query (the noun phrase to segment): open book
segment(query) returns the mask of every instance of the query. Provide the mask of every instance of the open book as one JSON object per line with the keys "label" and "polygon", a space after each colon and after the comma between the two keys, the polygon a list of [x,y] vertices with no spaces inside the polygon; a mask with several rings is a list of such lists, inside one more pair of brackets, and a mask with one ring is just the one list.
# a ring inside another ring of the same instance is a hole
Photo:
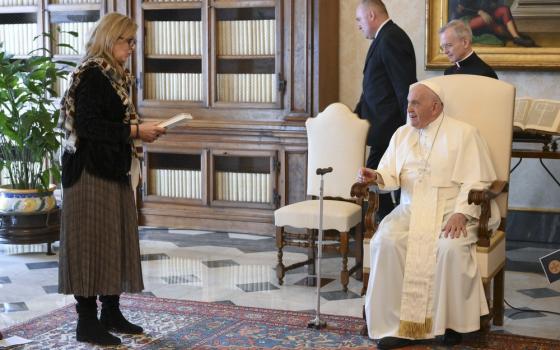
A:
{"label": "open book", "polygon": [[185,123],[189,120],[193,119],[192,115],[188,113],[180,113],[166,120],[159,123],[158,126],[163,127],[168,129],[171,128],[181,125]]}
{"label": "open book", "polygon": [[514,129],[534,132],[538,133],[555,134],[560,134],[560,100],[533,99],[528,97],[524,97],[516,99],[513,126],[514,124]]}

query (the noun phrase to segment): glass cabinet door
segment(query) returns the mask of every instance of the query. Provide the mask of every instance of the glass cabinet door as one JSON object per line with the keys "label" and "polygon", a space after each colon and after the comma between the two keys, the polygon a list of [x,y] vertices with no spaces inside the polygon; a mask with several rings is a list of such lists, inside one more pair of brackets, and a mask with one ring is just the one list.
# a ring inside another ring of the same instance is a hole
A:
{"label": "glass cabinet door", "polygon": [[247,153],[231,151],[220,151],[214,150],[212,154],[211,162],[213,179],[212,184],[212,205],[234,205],[240,207],[254,207],[271,208],[275,206],[276,188],[276,173],[274,167],[276,156],[276,152],[253,152]]}
{"label": "glass cabinet door", "polygon": [[202,5],[200,1],[187,1],[168,3],[160,3],[151,1],[142,3],[144,26],[143,49],[144,54],[143,61],[144,67],[142,99],[148,102],[159,103],[166,101],[171,104],[179,102],[190,104],[199,104],[206,100],[204,91],[203,76],[203,52],[205,48],[203,26]]}
{"label": "glass cabinet door", "polygon": [[[280,105],[279,90],[277,79],[279,72],[278,42],[277,38],[278,28],[276,1],[269,1],[270,6],[252,7],[234,7],[243,2],[225,1],[215,1],[213,9],[214,27],[213,37],[214,67],[215,76],[213,98],[215,105],[228,106],[230,105],[244,107],[251,105],[258,108],[272,108]],[[249,1],[243,4],[247,6],[256,6]]]}
{"label": "glass cabinet door", "polygon": [[[48,30],[51,33],[53,40],[48,46],[56,58],[63,61],[71,61],[78,63],[85,53],[85,47],[92,30],[96,23],[105,12],[104,4],[100,1],[74,0],[49,0],[46,6],[45,16]],[[69,80],[65,77],[57,79],[56,91],[60,97],[68,88]]]}
{"label": "glass cabinet door", "polygon": [[17,9],[11,6],[0,6],[0,41],[2,44],[2,51],[12,55],[16,58],[27,57],[35,49],[42,47],[43,43],[42,39],[33,40],[40,32],[37,13],[38,11],[37,0],[31,1],[20,0]]}
{"label": "glass cabinet door", "polygon": [[201,201],[205,192],[203,186],[205,182],[202,179],[201,154],[183,154],[147,152],[146,156],[147,178],[145,183],[146,189],[146,198],[167,198]]}

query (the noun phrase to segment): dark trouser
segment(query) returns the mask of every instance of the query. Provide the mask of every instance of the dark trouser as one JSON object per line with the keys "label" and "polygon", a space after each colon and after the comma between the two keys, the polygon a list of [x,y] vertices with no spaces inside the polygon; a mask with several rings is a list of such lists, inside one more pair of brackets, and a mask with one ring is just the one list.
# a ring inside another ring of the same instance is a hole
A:
{"label": "dark trouser", "polygon": [[[379,208],[376,219],[379,222],[394,209],[396,203],[397,204],[399,200],[400,194],[400,190],[394,191],[395,195],[396,202],[394,205],[391,197],[391,193],[385,193],[379,195]],[[375,149],[371,147],[369,155],[366,164],[367,167],[373,169],[377,169],[380,161],[385,151],[386,150],[381,150]]]}

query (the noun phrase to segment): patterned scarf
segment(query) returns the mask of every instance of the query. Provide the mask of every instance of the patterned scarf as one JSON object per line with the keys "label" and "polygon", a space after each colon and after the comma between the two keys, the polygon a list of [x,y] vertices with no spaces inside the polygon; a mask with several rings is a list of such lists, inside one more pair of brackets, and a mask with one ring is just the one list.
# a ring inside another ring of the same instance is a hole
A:
{"label": "patterned scarf", "polygon": [[[65,136],[62,143],[65,151],[71,153],[75,153],[78,142],[79,142],[74,124],[75,108],[75,95],[76,89],[80,82],[83,72],[91,67],[98,67],[101,71],[109,80],[113,88],[121,100],[125,108],[125,115],[123,119],[123,123],[129,125],[135,125],[141,122],[137,114],[129,93],[130,88],[133,82],[133,78],[129,71],[125,69],[125,75],[123,79],[112,66],[105,59],[98,57],[88,59],[80,64],[71,75],[69,87],[63,95],[57,128],[64,132]],[[133,157],[138,158],[142,155],[142,145],[140,139],[133,139],[131,143]]]}

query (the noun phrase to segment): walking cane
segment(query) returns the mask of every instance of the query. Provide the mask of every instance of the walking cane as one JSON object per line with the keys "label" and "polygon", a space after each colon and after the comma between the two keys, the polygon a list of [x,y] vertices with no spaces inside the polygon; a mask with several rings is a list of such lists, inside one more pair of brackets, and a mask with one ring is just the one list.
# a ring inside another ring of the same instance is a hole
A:
{"label": "walking cane", "polygon": [[319,201],[320,205],[319,218],[319,234],[317,248],[317,268],[316,283],[317,287],[316,294],[317,298],[316,307],[316,315],[314,319],[308,322],[308,328],[312,328],[319,329],[327,327],[326,321],[320,319],[320,299],[321,277],[321,263],[322,251],[323,229],[323,201],[324,175],[333,171],[332,167],[327,168],[319,168],[316,170],[316,174],[321,176],[320,187],[320,196]]}

